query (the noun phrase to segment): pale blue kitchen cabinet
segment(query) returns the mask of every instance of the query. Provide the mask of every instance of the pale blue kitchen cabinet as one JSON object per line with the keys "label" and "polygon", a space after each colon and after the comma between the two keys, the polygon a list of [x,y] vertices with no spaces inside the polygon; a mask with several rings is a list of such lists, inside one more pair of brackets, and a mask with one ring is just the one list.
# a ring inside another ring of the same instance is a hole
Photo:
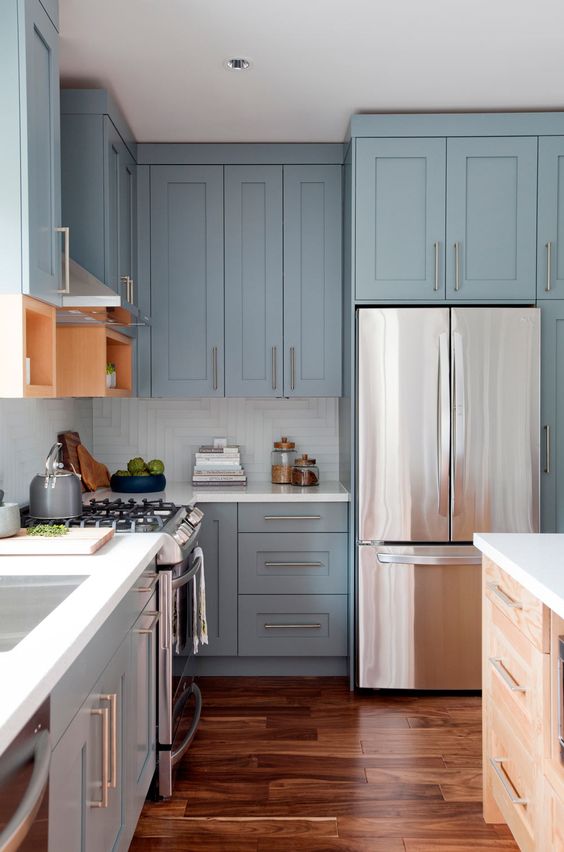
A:
{"label": "pale blue kitchen cabinet", "polygon": [[232,165],[225,168],[225,396],[258,397],[283,396],[283,167],[278,165]]}
{"label": "pale blue kitchen cabinet", "polygon": [[448,300],[498,300],[502,299],[534,301],[536,293],[536,209],[537,187],[537,137],[510,137],[501,138],[448,138],[447,143],[446,291]]}
{"label": "pale blue kitchen cabinet", "polygon": [[209,644],[200,646],[198,654],[202,656],[237,656],[237,599],[238,591],[237,568],[237,504],[207,503],[204,508],[205,512],[198,541],[205,555],[206,607]]}
{"label": "pale blue kitchen cabinet", "polygon": [[[56,28],[39,0],[6,0],[0,6],[0,109],[2,116],[2,132],[0,136],[0,209],[2,221],[0,232],[0,293],[23,292],[56,305],[60,305],[62,236],[61,232],[59,92],[59,38]],[[52,1],[49,6],[52,12],[57,6]]]}
{"label": "pale blue kitchen cabinet", "polygon": [[564,532],[564,300],[539,300],[538,305],[541,309],[541,506],[541,531],[545,533]]}
{"label": "pale blue kitchen cabinet", "polygon": [[157,397],[178,396],[183,397],[224,396],[224,265],[223,242],[223,166],[206,166],[151,166],[151,308],[152,330],[152,396]]}
{"label": "pale blue kitchen cabinet", "polygon": [[341,245],[342,211],[341,193],[342,167],[337,165],[285,165],[284,173],[284,397],[336,397],[341,395],[342,385],[341,353],[342,279]]}
{"label": "pale blue kitchen cabinet", "polygon": [[370,301],[445,300],[445,201],[446,139],[384,138],[380,139],[364,138],[356,141],[356,299]]}
{"label": "pale blue kitchen cabinet", "polygon": [[537,294],[538,299],[564,299],[564,136],[539,137],[538,185],[538,219]]}

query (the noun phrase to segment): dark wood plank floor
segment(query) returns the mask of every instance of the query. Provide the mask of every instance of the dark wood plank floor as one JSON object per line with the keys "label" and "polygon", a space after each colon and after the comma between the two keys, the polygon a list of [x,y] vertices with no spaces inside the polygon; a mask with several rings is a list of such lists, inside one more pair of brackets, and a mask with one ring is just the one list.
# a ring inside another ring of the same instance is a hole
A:
{"label": "dark wood plank floor", "polygon": [[349,692],[346,680],[339,678],[202,678],[204,710],[196,740],[177,771],[175,793],[171,802],[145,804],[130,852],[224,852],[443,852],[475,852],[479,850],[518,850],[505,826],[487,826],[481,816],[481,705],[478,697],[357,695]]}

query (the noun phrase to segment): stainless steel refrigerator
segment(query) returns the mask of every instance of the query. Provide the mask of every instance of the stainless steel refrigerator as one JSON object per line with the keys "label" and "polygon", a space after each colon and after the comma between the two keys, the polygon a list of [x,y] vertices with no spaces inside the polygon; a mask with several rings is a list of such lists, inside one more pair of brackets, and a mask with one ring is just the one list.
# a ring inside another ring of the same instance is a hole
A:
{"label": "stainless steel refrigerator", "polygon": [[480,554],[471,544],[474,532],[539,532],[540,356],[540,311],[535,308],[503,307],[411,308],[367,308],[358,310],[357,567],[357,683],[359,687],[422,689],[479,689],[481,684],[481,585]]}

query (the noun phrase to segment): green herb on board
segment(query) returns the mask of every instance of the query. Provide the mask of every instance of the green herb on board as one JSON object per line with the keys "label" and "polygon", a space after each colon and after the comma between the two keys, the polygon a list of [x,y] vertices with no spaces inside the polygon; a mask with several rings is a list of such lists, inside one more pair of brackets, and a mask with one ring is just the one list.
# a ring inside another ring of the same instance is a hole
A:
{"label": "green herb on board", "polygon": [[65,525],[56,525],[41,524],[28,528],[27,533],[28,536],[36,536],[55,537],[68,534],[69,530]]}

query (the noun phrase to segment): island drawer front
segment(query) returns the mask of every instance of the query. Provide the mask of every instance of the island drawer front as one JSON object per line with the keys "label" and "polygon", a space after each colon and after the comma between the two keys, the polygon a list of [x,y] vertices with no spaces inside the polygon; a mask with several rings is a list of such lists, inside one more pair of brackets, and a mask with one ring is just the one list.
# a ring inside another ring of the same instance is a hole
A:
{"label": "island drawer front", "polygon": [[[537,824],[538,790],[538,770],[530,752],[519,739],[517,733],[510,728],[510,724],[492,707],[488,749],[489,759],[495,763],[495,771],[490,761],[493,795],[510,829],[522,852],[535,852],[535,838]],[[520,799],[523,803],[511,801]]]}
{"label": "island drawer front", "polygon": [[486,615],[490,625],[485,688],[488,698],[519,733],[531,751],[536,748],[535,741],[538,731],[539,722],[542,717],[543,690],[547,688],[549,675],[548,655],[541,653],[515,626],[499,609],[487,601]]}
{"label": "island drawer front", "polygon": [[543,604],[520,584],[489,559],[484,556],[485,580],[485,592],[488,598],[528,639],[539,650],[546,654],[549,649],[549,612]]}
{"label": "island drawer front", "polygon": [[347,532],[348,503],[299,503],[285,502],[283,503],[243,503],[239,504],[238,526],[239,532]]}
{"label": "island drawer front", "polygon": [[347,535],[340,533],[241,533],[238,537],[239,577],[239,594],[347,594]]}
{"label": "island drawer front", "polygon": [[347,595],[239,595],[239,656],[347,656]]}
{"label": "island drawer front", "polygon": [[544,784],[543,830],[544,832],[543,842],[540,848],[544,850],[557,850],[560,852],[564,849],[564,803],[557,794],[547,778],[545,776]]}

